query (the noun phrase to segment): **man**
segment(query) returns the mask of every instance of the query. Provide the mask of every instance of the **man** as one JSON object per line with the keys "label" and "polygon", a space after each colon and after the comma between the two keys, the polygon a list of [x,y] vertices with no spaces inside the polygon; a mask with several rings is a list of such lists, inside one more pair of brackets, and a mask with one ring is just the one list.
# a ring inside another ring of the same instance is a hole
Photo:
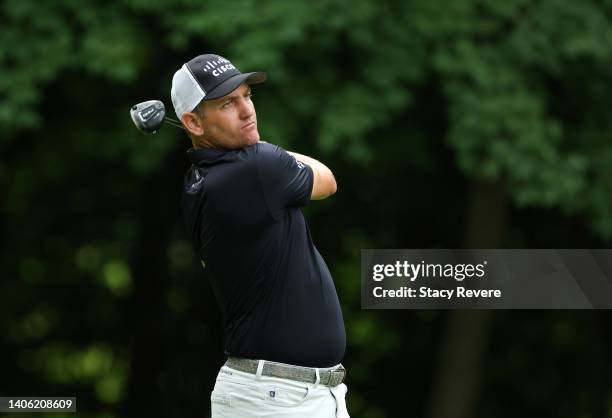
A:
{"label": "man", "polygon": [[277,146],[260,141],[254,104],[251,99],[251,85],[266,81],[264,72],[242,73],[228,60],[218,55],[207,54],[198,56],[182,66],[173,77],[171,96],[176,113],[191,138],[193,146],[187,153],[192,165],[186,176],[182,196],[182,205],[189,233],[206,270],[224,318],[226,363],[220,369],[211,398],[212,417],[348,417],[345,402],[344,369],[340,363],[344,355],[346,340],[341,309],[330,272],[314,245],[300,208],[311,200],[323,199],[337,192],[333,173],[319,161],[300,154],[288,152]]}

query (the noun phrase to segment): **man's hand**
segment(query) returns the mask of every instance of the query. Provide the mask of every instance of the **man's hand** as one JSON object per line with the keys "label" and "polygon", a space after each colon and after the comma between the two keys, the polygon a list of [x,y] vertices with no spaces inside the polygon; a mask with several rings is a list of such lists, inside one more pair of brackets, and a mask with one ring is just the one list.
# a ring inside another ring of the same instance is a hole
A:
{"label": "man's hand", "polygon": [[337,186],[335,178],[330,169],[322,163],[310,157],[298,153],[286,151],[298,161],[307,165],[312,169],[314,177],[313,182],[313,187],[311,195],[311,200],[322,200],[334,194],[337,190]]}

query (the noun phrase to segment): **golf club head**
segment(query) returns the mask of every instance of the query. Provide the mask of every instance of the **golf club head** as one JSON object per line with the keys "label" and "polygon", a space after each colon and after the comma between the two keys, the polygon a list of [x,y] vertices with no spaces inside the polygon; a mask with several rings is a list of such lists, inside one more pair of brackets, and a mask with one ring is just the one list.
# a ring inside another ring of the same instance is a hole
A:
{"label": "golf club head", "polygon": [[149,135],[156,134],[164,121],[165,117],[165,105],[159,100],[147,100],[149,101],[142,102],[135,105],[130,109],[130,115],[137,129],[142,132]]}

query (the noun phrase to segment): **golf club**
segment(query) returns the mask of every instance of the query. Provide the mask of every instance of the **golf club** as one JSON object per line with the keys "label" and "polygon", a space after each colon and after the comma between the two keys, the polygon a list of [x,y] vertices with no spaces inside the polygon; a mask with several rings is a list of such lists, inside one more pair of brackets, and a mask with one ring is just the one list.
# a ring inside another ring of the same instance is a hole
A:
{"label": "golf club", "polygon": [[150,100],[136,104],[131,107],[130,112],[131,117],[137,129],[143,133],[150,135],[156,134],[159,130],[163,122],[165,122],[175,127],[184,129],[183,125],[177,120],[165,116],[165,105],[159,100]]}

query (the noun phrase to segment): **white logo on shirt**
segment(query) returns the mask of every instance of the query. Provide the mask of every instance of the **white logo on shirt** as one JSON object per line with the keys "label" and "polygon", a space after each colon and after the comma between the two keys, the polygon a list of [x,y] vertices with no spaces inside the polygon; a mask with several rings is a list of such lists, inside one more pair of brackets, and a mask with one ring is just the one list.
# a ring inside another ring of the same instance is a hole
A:
{"label": "white logo on shirt", "polygon": [[201,179],[191,184],[190,188],[192,189],[190,190],[194,190],[196,189],[202,184],[205,179],[203,178],[201,178]]}
{"label": "white logo on shirt", "polygon": [[205,177],[201,176],[198,171],[195,171],[195,180],[197,180],[190,185],[190,190],[193,191],[197,189],[201,186],[205,179]]}

